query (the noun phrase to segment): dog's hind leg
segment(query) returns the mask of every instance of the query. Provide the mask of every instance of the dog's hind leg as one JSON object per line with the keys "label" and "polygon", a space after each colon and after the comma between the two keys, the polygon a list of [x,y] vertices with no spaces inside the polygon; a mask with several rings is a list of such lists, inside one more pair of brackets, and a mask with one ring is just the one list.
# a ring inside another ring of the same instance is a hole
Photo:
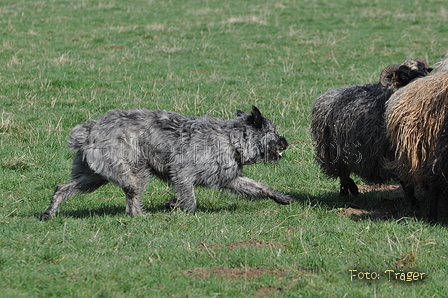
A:
{"label": "dog's hind leg", "polygon": [[238,177],[226,185],[225,188],[235,192],[241,195],[249,196],[253,197],[270,198],[276,202],[280,204],[290,204],[293,200],[288,196],[282,193],[275,191],[271,189],[267,186],[260,182],[251,179],[246,177]]}
{"label": "dog's hind leg", "polygon": [[65,200],[68,198],[73,196],[80,192],[78,190],[76,187],[76,181],[72,181],[65,184],[59,185],[57,186],[51,199],[49,207],[47,208],[45,212],[41,214],[40,219],[43,220],[47,220],[52,219],[58,210],[59,205]]}
{"label": "dog's hind leg", "polygon": [[41,220],[47,220],[53,218],[57,212],[60,204],[67,199],[81,193],[87,193],[92,192],[97,189],[103,185],[107,184],[108,181],[103,179],[102,177],[96,174],[91,174],[93,175],[79,177],[67,183],[63,184],[57,186],[53,195],[51,199],[49,207],[46,210],[40,217]]}
{"label": "dog's hind leg", "polygon": [[73,163],[72,174],[73,180],[67,183],[63,184],[57,186],[51,199],[50,204],[46,211],[40,217],[41,220],[47,220],[53,218],[57,211],[60,204],[67,199],[81,193],[89,193],[108,183],[108,181],[98,174],[95,174],[83,157],[83,151],[79,150],[75,156]]}

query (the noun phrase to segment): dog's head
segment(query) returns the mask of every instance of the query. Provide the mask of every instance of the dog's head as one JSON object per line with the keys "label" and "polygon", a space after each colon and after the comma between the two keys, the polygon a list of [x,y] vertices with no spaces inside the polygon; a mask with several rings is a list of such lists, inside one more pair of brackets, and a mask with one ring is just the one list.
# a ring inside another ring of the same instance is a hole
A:
{"label": "dog's head", "polygon": [[281,152],[288,147],[288,143],[284,137],[277,134],[275,125],[271,120],[262,115],[258,108],[252,105],[252,110],[250,114],[245,113],[237,109],[237,117],[242,119],[244,121],[247,128],[245,132],[244,139],[246,146],[243,146],[245,150],[241,153],[246,157],[242,159],[242,164],[251,164],[260,161],[266,162],[271,161],[277,161],[281,159]]}

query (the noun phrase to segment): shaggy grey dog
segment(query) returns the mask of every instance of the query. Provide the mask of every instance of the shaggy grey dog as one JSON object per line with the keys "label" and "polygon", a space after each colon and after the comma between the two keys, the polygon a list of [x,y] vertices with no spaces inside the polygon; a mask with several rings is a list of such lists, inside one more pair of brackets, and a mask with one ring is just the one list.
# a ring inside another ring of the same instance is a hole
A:
{"label": "shaggy grey dog", "polygon": [[[400,65],[392,65],[383,70],[378,83],[372,84],[349,86],[329,91],[318,97],[313,105],[311,119],[311,130],[316,160],[325,174],[331,177],[340,179],[340,195],[346,195],[350,192],[354,195],[358,195],[358,187],[350,177],[350,173],[354,173],[369,182],[378,183],[383,183],[395,177],[394,173],[383,166],[383,162],[394,158],[394,150],[386,134],[385,119],[385,104],[392,94],[415,79],[424,76],[431,71],[422,59],[407,61]],[[411,186],[404,189],[406,198],[411,204],[415,204],[414,190]]]}
{"label": "shaggy grey dog", "polygon": [[275,125],[267,118],[263,116],[255,106],[250,115],[238,110],[235,119],[225,120],[208,116],[188,116],[162,110],[133,109],[129,110],[112,110],[96,120],[77,125],[72,131],[69,138],[69,147],[78,151],[75,157],[72,172],[72,180],[68,183],[57,186],[47,210],[41,215],[41,219],[51,219],[57,211],[60,204],[66,199],[80,193],[89,193],[110,182],[117,183],[126,194],[126,213],[132,216],[144,214],[139,198],[143,193],[149,177],[154,176],[171,182],[178,197],[167,202],[167,206],[176,207],[189,211],[194,211],[197,205],[194,193],[194,186],[199,185],[229,190],[241,195],[270,198],[280,204],[289,204],[293,200],[286,195],[275,191],[260,182],[244,177],[243,172],[243,165],[248,165],[260,161],[278,161],[281,157],[280,152],[288,147],[287,140],[276,133]]}

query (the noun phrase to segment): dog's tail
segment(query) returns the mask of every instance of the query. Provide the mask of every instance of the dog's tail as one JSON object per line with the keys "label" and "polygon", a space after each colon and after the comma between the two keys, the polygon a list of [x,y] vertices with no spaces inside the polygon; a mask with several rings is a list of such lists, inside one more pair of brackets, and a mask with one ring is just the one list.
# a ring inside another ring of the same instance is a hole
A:
{"label": "dog's tail", "polygon": [[95,124],[96,122],[97,121],[93,120],[82,124],[80,124],[74,127],[71,132],[69,136],[69,141],[68,146],[69,148],[74,150],[79,149],[86,143],[90,134],[92,128]]}

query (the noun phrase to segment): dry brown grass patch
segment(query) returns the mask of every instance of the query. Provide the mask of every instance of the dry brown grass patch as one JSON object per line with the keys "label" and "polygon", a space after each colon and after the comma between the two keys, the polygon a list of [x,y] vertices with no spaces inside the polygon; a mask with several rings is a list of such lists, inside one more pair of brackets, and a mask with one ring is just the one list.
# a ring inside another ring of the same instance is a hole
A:
{"label": "dry brown grass patch", "polygon": [[353,218],[357,218],[362,219],[362,218],[381,219],[386,219],[391,217],[392,213],[386,210],[382,209],[375,209],[371,210],[359,209],[348,207],[350,208],[340,208],[336,210],[336,213],[342,216]]}
{"label": "dry brown grass patch", "polygon": [[244,266],[235,268],[222,267],[210,268],[195,268],[190,270],[182,271],[181,274],[196,277],[202,279],[207,279],[211,277],[215,277],[233,281],[237,280],[246,279],[254,279],[259,278],[266,274],[275,276],[280,282],[280,278],[287,276],[293,277],[292,280],[296,281],[303,277],[312,275],[312,271],[304,269],[299,265],[294,269],[272,268],[261,266],[252,267],[248,266]]}
{"label": "dry brown grass patch", "polygon": [[289,244],[280,242],[270,241],[261,240],[253,239],[249,239],[251,240],[230,243],[222,244],[209,244],[203,241],[197,242],[197,245],[205,247],[220,248],[228,248],[232,249],[241,248],[258,248],[269,247],[284,248]]}
{"label": "dry brown grass patch", "polygon": [[222,278],[228,280],[239,280],[242,278],[247,279],[251,279],[258,278],[265,274],[268,274],[278,276],[284,276],[285,273],[281,270],[280,270],[259,266],[255,267],[228,268],[225,267],[209,268],[196,268],[182,272],[182,273],[187,275],[192,276],[203,279],[207,279],[211,277],[217,277]]}
{"label": "dry brown grass patch", "polygon": [[397,193],[398,194],[402,194],[402,188],[400,185],[396,184],[388,185],[390,184],[376,184],[374,185],[358,185],[358,189],[360,193],[377,192],[383,192],[393,194]]}

